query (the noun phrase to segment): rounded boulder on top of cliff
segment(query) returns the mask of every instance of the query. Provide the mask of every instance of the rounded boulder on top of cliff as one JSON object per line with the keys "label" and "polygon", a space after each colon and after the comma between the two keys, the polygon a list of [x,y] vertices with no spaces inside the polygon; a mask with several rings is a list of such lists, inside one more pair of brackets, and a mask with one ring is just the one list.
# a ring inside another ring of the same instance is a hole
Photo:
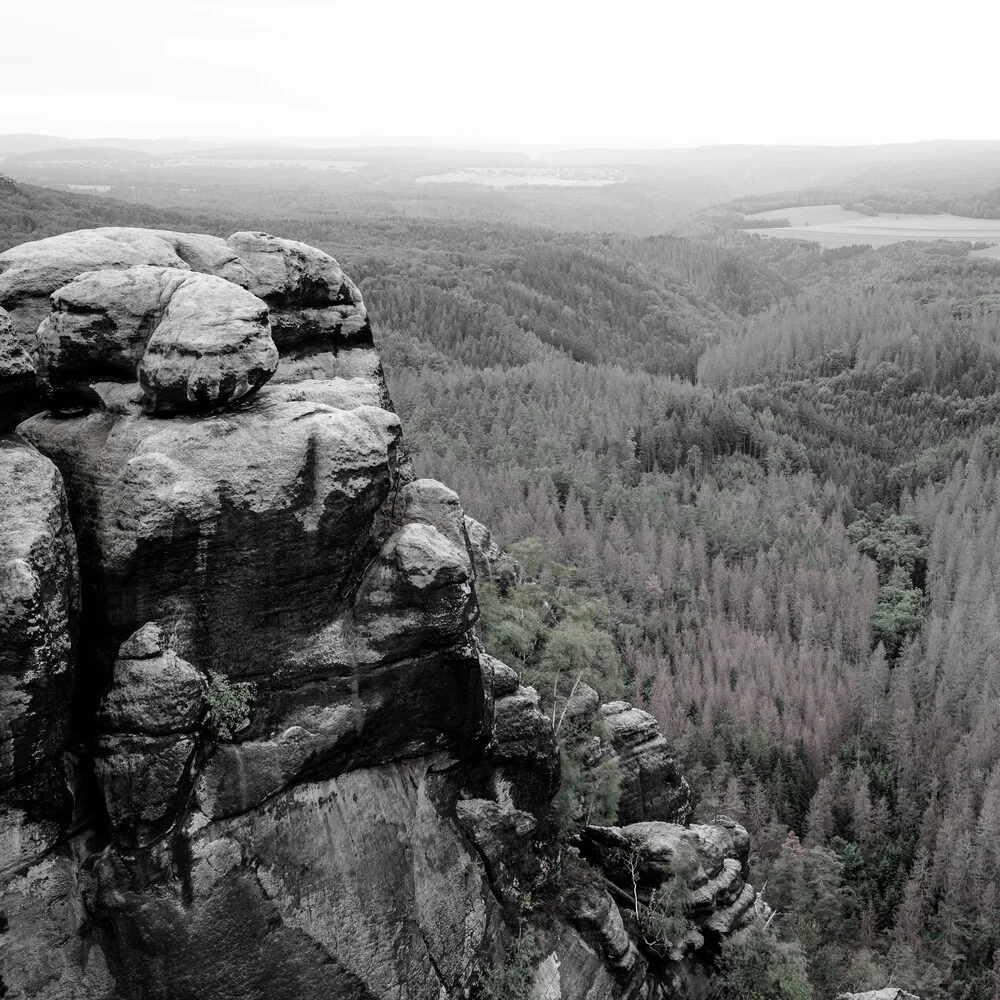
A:
{"label": "rounded boulder on top of cliff", "polygon": [[[269,307],[271,327],[277,350],[285,359],[276,379],[281,382],[346,380],[369,386],[380,406],[391,406],[362,295],[334,258],[313,246],[260,233],[236,233],[227,241],[215,236],[117,227],[78,231],[23,244],[0,253],[0,306],[10,311],[20,344],[30,355],[36,351],[36,332],[51,311],[50,297],[87,272],[125,271],[140,266],[176,269],[220,278],[259,297]],[[97,325],[92,340],[115,334]],[[104,342],[99,351],[115,350],[115,345]],[[107,393],[96,392],[96,396],[107,406]]]}
{"label": "rounded boulder on top of cliff", "polygon": [[51,294],[85,272],[101,270],[121,270],[140,265],[176,268],[214,275],[247,288],[253,278],[231,247],[222,239],[212,236],[122,227],[108,227],[99,229],[80,230],[18,245],[0,254],[0,304],[10,311],[23,345],[31,351],[36,329],[49,312]]}
{"label": "rounded boulder on top of cliff", "polygon": [[336,339],[346,341],[361,339],[370,342],[368,315],[360,292],[333,257],[318,249],[303,243],[256,232],[238,232],[226,241],[253,276],[247,288],[271,306],[275,341],[283,351],[301,347],[312,340],[329,345]]}
{"label": "rounded boulder on top of cliff", "polygon": [[139,379],[148,411],[204,410],[234,402],[259,388],[275,373],[279,355],[270,334],[267,305],[248,291],[222,278],[174,268],[140,266],[124,269],[85,272],[52,294],[53,312],[40,324],[36,336],[39,374],[48,381],[57,399],[64,394],[81,398],[100,393],[90,387],[93,382]]}

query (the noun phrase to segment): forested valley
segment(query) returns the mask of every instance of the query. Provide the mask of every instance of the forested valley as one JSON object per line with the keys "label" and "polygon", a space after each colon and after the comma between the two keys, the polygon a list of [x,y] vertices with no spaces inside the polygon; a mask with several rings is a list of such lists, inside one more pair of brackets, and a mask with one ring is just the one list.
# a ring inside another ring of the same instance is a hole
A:
{"label": "forested valley", "polygon": [[364,293],[416,471],[455,488],[468,514],[490,527],[510,557],[508,570],[478,584],[488,649],[522,671],[550,703],[566,697],[577,678],[652,711],[671,740],[694,791],[698,816],[732,815],[752,833],[754,882],[778,912],[772,926],[783,940],[800,944],[815,997],[894,984],[925,998],[993,998],[1000,987],[1000,446],[1000,262],[968,258],[969,245],[929,242],[822,250],[818,244],[765,238],[722,225],[718,210],[688,219],[672,236],[561,230],[519,222],[401,216],[385,210],[200,216],[12,186],[0,187],[0,247],[86,224],[136,224],[220,232],[256,227],[315,244],[335,255]]}

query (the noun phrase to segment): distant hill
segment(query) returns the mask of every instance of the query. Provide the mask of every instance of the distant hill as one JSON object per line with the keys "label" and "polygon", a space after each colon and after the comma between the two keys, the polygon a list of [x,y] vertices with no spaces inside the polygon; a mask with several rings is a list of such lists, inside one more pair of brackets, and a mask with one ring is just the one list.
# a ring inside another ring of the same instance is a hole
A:
{"label": "distant hill", "polygon": [[[202,139],[179,137],[156,139],[131,139],[120,137],[72,139],[64,136],[28,133],[11,134],[0,134],[0,159],[30,153],[35,154],[52,150],[75,149],[104,149],[111,148],[155,155],[168,155],[179,152],[216,148],[221,145],[233,145],[234,139]],[[258,145],[267,145],[267,140],[259,140]]]}
{"label": "distant hill", "polygon": [[221,216],[197,215],[142,205],[127,204],[113,199],[58,191],[15,182],[0,174],[0,252],[23,242],[40,239],[75,229],[114,225],[177,229],[227,235],[236,227]]}
{"label": "distant hill", "polygon": [[140,160],[151,156],[169,158],[196,155],[200,158],[217,159],[359,160],[389,163],[403,161],[422,164],[445,164],[453,166],[529,166],[533,161],[525,152],[513,150],[464,149],[445,146],[358,142],[353,144],[305,145],[292,141],[227,138],[206,140],[181,138],[144,140],[117,138],[76,140],[58,136],[25,134],[0,135],[0,158],[12,163],[28,161],[32,162]]}
{"label": "distant hill", "polygon": [[704,146],[691,149],[654,149],[650,150],[588,149],[544,153],[538,160],[553,166],[599,166],[654,165],[718,180],[740,196],[759,195],[771,192],[854,184],[922,187],[995,186],[1000,180],[1000,141],[932,141],[915,143],[859,146],[802,146],[726,145]]}
{"label": "distant hill", "polygon": [[8,163],[28,161],[44,161],[51,162],[66,161],[81,162],[94,161],[101,162],[125,160],[129,162],[148,161],[151,155],[146,151],[108,146],[66,146],[50,149],[32,150],[6,157]]}

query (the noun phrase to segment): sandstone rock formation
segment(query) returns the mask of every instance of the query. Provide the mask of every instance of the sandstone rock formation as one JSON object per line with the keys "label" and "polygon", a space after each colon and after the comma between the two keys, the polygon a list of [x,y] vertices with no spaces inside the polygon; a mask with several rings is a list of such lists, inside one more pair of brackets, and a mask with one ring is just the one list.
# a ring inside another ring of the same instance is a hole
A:
{"label": "sandstone rock formation", "polygon": [[51,294],[53,311],[38,327],[35,346],[39,373],[59,395],[85,396],[91,382],[131,380],[137,373],[147,411],[204,410],[238,400],[262,386],[277,369],[278,352],[271,337],[267,308],[262,300],[224,279],[174,268],[139,266],[123,270],[86,272]]}
{"label": "sandstone rock formation", "polygon": [[677,768],[666,739],[661,733],[653,716],[624,702],[612,702],[601,707],[601,714],[607,734],[608,754],[617,759],[621,775],[621,794],[618,810],[618,822],[624,826],[652,819],[683,824],[690,818],[690,787]]}
{"label": "sandstone rock formation", "polygon": [[469,516],[465,516],[465,526],[473,559],[474,566],[477,576],[487,580],[492,580],[503,557],[503,553],[487,527]]}
{"label": "sandstone rock formation", "polygon": [[[502,556],[445,485],[413,478],[400,452],[401,425],[392,411],[362,296],[330,255],[258,232],[218,237],[112,228],[64,235],[0,253],[0,575],[0,996],[129,999],[466,997],[479,972],[502,959],[524,913],[549,901],[538,974],[542,996],[658,996],[666,961],[685,959],[745,918],[745,834],[738,826],[688,827],[688,791],[651,716],[581,688],[565,709],[572,726],[602,718],[624,781],[619,826],[586,830],[579,849],[594,867],[560,849],[551,805],[561,774],[555,732],[536,692],[477,645],[474,579]],[[632,926],[619,855],[641,842],[643,890],[656,891],[682,847],[699,859],[691,915],[697,931],[666,957],[645,946]]]}

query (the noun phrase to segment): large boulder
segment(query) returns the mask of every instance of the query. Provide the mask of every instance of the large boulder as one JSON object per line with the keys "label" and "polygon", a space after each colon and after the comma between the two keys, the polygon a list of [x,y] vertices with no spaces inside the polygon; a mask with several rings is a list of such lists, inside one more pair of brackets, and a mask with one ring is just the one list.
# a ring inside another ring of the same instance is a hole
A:
{"label": "large boulder", "polygon": [[108,227],[67,233],[16,246],[0,254],[0,304],[12,314],[18,334],[29,349],[33,349],[35,331],[51,310],[49,298],[54,292],[85,272],[127,269],[139,265],[182,269],[215,275],[246,288],[253,279],[234,251],[221,239],[212,236],[120,227]]}
{"label": "large boulder", "polygon": [[[37,330],[51,313],[51,298],[86,273],[104,273],[101,282],[120,289],[128,285],[130,278],[116,284],[107,273],[145,267],[213,276],[248,291],[268,306],[274,341],[284,361],[275,378],[282,383],[342,381],[365,389],[380,406],[391,408],[381,363],[373,342],[368,315],[361,293],[332,256],[305,244],[260,233],[235,233],[228,241],[213,236],[111,226],[103,229],[78,231],[23,244],[0,253],[0,306],[9,311],[22,346],[31,355],[37,350]],[[135,401],[98,384],[87,393],[107,408],[127,407]],[[225,370],[217,380],[210,364],[204,390],[196,378],[196,397],[210,398],[212,382],[218,381],[224,397]],[[194,359],[186,348],[169,368],[171,387],[180,381],[174,366],[190,367]],[[253,358],[240,358],[237,368],[251,372],[258,367],[261,344],[258,337]],[[195,340],[194,355],[211,354],[212,343]],[[101,340],[101,324],[91,322],[91,341]],[[77,370],[74,389],[82,390],[87,372]],[[110,319],[129,309],[127,301],[112,309]],[[67,308],[82,290],[78,285],[66,298]],[[99,352],[117,349],[105,339]]]}
{"label": "large boulder", "polygon": [[307,344],[317,344],[328,350],[354,342],[370,343],[370,329],[367,312],[360,292],[333,257],[318,249],[297,241],[282,239],[260,232],[241,232],[232,235],[227,242],[253,277],[247,287],[271,306],[274,337],[283,352],[302,349]]}
{"label": "large boulder", "polygon": [[271,337],[266,303],[225,279],[174,268],[139,266],[125,269],[85,272],[52,294],[52,312],[40,325],[35,336],[39,371],[58,396],[72,391],[85,398],[91,383],[105,381],[140,381],[147,411],[205,410],[235,401],[258,389],[275,373],[279,355]]}
{"label": "large boulder", "polygon": [[112,832],[120,842],[133,846],[152,842],[166,831],[179,816],[181,803],[190,785],[189,773],[198,743],[198,730],[205,713],[206,682],[201,672],[175,654],[157,623],[147,623],[124,643],[115,662],[111,685],[103,696],[96,718],[101,732],[94,747],[94,770],[102,791]]}

